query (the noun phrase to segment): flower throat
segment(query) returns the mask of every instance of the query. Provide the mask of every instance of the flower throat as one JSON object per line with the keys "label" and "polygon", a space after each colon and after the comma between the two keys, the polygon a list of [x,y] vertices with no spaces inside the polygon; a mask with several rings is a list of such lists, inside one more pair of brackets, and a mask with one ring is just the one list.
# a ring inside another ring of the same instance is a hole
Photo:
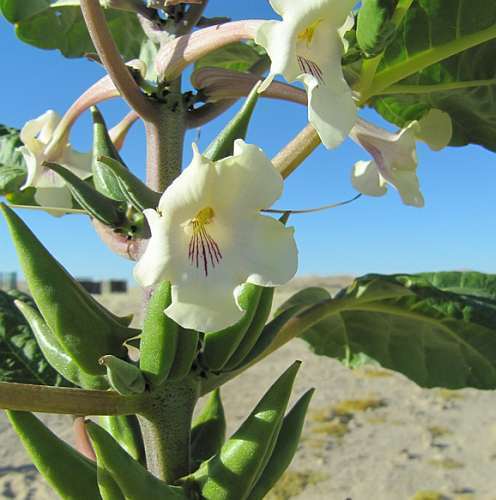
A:
{"label": "flower throat", "polygon": [[215,241],[208,233],[206,227],[213,221],[215,214],[212,208],[206,207],[198,212],[194,218],[190,222],[192,225],[192,235],[189,244],[188,256],[191,264],[198,268],[202,266],[206,277],[208,275],[210,265],[213,269],[219,262],[223,258],[218,245]]}

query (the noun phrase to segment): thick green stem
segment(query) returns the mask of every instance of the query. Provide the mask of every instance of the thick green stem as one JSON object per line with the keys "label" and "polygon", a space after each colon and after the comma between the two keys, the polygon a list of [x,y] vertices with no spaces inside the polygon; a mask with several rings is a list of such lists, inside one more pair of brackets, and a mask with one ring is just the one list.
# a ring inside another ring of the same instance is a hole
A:
{"label": "thick green stem", "polygon": [[169,88],[170,92],[163,103],[157,103],[154,119],[145,122],[147,145],[147,185],[152,189],[162,193],[180,173],[181,169],[184,143],[184,136],[186,128],[186,111],[179,78]]}
{"label": "thick green stem", "polygon": [[190,433],[193,411],[199,396],[199,382],[188,378],[174,383],[169,382],[152,394],[145,409],[140,412],[139,419],[145,446],[147,464],[149,471],[159,478],[171,484],[190,472]]}

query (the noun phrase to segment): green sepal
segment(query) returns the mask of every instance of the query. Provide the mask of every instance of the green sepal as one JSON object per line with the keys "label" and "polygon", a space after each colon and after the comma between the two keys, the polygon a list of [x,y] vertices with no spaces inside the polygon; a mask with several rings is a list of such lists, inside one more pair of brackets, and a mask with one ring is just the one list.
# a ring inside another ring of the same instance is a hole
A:
{"label": "green sepal", "polygon": [[269,317],[272,307],[274,292],[274,288],[266,287],[262,289],[260,300],[252,321],[242,341],[227,363],[224,367],[223,371],[229,371],[237,368],[251,351],[256,344],[262,334],[266,322]]}
{"label": "green sepal", "polygon": [[242,425],[222,447],[220,453],[203,463],[198,470],[190,476],[201,489],[201,493],[206,500],[220,500],[243,499],[247,497],[252,487],[256,483],[273,451],[284,416],[296,374],[301,362],[296,362],[287,369],[269,389]]}
{"label": "green sepal", "polygon": [[113,389],[123,395],[132,395],[144,393],[146,386],[146,382],[142,373],[138,367],[131,363],[112,355],[106,355],[100,358],[99,363],[106,368],[108,380]]}
{"label": "green sepal", "polygon": [[[164,311],[171,303],[171,286],[169,282],[162,282],[154,290],[147,307],[140,344],[140,368],[149,382],[151,387],[156,387],[165,382],[171,370],[174,363],[178,341],[179,329],[178,325],[171,319],[165,315]],[[181,330],[181,334],[185,334]]]}
{"label": "green sepal", "polygon": [[205,334],[204,345],[202,352],[202,359],[207,368],[212,371],[220,371],[235,352],[242,342],[250,327],[258,310],[263,288],[252,284],[245,284],[238,300],[241,307],[245,312],[241,320],[234,325],[220,331],[214,332],[209,332]]}
{"label": "green sepal", "polygon": [[109,388],[108,382],[104,376],[92,375],[86,373],[72,360],[48,326],[43,318],[35,308],[20,300],[16,300],[15,304],[28,323],[46,360],[59,374],[72,383],[85,389],[100,390],[105,390]]}
{"label": "green sepal", "polygon": [[124,163],[113,143],[108,132],[107,126],[102,115],[95,105],[91,110],[93,122],[93,155],[92,162],[93,182],[96,190],[107,197],[117,201],[125,201],[126,197],[123,192],[113,172],[103,163],[98,159],[103,156],[109,157],[118,161],[122,168],[126,168]]}
{"label": "green sepal", "polygon": [[211,394],[200,413],[193,423],[191,433],[191,455],[193,466],[195,470],[201,463],[215,455],[220,451],[225,441],[226,435],[226,422],[224,410],[221,398],[220,389],[216,388]]}
{"label": "green sepal", "polygon": [[29,412],[11,411],[6,409],[6,414],[15,431],[21,440],[33,463],[41,474],[53,489],[64,499],[78,500],[101,499],[98,489],[96,465],[50,431],[39,419]]}
{"label": "green sepal", "polygon": [[236,139],[243,139],[246,137],[248,126],[259,97],[258,90],[259,85],[256,85],[248,96],[244,104],[240,110],[208,147],[204,154],[204,156],[213,161],[218,161],[233,154],[234,143]]}
{"label": "green sepal", "polygon": [[361,7],[358,12],[357,23],[356,37],[359,47],[367,57],[373,57],[381,53],[393,39],[397,30],[391,20],[399,0],[362,0]]}
{"label": "green sepal", "polygon": [[168,378],[169,380],[174,381],[184,378],[191,372],[192,366],[197,356],[199,348],[199,333],[195,331],[179,328],[177,339],[177,344],[175,356]]}
{"label": "green sepal", "polygon": [[154,476],[128,454],[123,449],[109,433],[93,422],[87,422],[87,430],[93,445],[97,459],[98,466],[109,472],[120,488],[125,497],[131,499],[160,499],[167,500],[182,499],[186,500],[188,498],[182,488],[168,485]]}
{"label": "green sepal", "polygon": [[98,421],[101,427],[102,427],[113,436],[113,437],[130,456],[144,465],[145,463],[145,454],[142,436],[138,421],[135,415],[119,415],[117,416],[103,416],[99,417]]}
{"label": "green sepal", "polygon": [[111,227],[120,227],[124,225],[125,219],[125,205],[109,198],[98,192],[89,184],[64,167],[55,163],[45,161],[44,166],[55,172],[65,180],[73,197],[76,201],[88,214],[104,224]]}
{"label": "green sepal", "polygon": [[300,438],[309,404],[315,390],[311,389],[302,396],[288,413],[284,419],[272,454],[259,479],[250,494],[247,500],[262,500],[265,496],[273,487],[280,478],[290,464],[297,450]]}
{"label": "green sepal", "polygon": [[107,311],[78,283],[68,273],[52,256],[15,212],[3,204],[0,204],[0,211],[4,215],[18,255],[24,275],[38,309],[52,332],[64,349],[81,369],[90,374],[96,375],[105,374],[105,369],[97,363],[101,357],[107,354],[120,355],[124,353],[123,340],[136,336],[137,331],[126,327]]}
{"label": "green sepal", "polygon": [[137,211],[142,211],[148,208],[157,208],[162,194],[152,190],[118,161],[107,156],[98,157],[99,162],[105,165],[114,175],[127,202],[131,204]]}

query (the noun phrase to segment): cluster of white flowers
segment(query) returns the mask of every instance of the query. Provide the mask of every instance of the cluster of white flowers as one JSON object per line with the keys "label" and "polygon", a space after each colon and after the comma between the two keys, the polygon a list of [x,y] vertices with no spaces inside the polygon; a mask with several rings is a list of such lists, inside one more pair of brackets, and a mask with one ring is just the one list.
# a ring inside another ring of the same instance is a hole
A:
{"label": "cluster of white flowers", "polygon": [[[297,268],[297,250],[292,230],[273,218],[261,215],[260,211],[269,207],[282,195],[283,180],[271,162],[259,148],[238,140],[232,156],[213,163],[201,155],[195,145],[193,161],[164,193],[157,209],[144,212],[152,231],[147,248],[135,268],[135,277],[145,287],[167,280],[172,283],[172,303],[165,313],[183,327],[203,331],[219,330],[240,319],[242,312],[237,301],[237,295],[242,284],[248,282],[263,286],[281,285],[292,278]],[[266,89],[277,75],[281,75],[289,82],[303,82],[308,94],[308,117],[326,148],[337,148],[348,136],[371,155],[372,160],[356,162],[352,171],[352,186],[365,195],[380,196],[386,193],[388,183],[396,188],[405,204],[421,207],[424,203],[416,173],[417,165],[416,140],[428,141],[434,150],[447,146],[451,138],[451,120],[444,112],[432,111],[420,122],[413,122],[395,134],[358,119],[354,95],[343,74],[341,61],[345,48],[343,35],[353,24],[351,12],[356,0],[270,0],[272,7],[282,17],[282,21],[266,21],[258,31],[255,42],[265,48],[272,61],[270,73],[259,91]],[[91,154],[76,153],[65,139],[56,145],[50,143],[59,118],[52,110],[27,123],[20,134],[25,146],[21,149],[28,168],[27,186],[37,187],[35,199],[42,206],[71,207],[69,190],[57,175],[41,166],[43,161],[50,160],[62,164],[83,179],[90,175]]]}

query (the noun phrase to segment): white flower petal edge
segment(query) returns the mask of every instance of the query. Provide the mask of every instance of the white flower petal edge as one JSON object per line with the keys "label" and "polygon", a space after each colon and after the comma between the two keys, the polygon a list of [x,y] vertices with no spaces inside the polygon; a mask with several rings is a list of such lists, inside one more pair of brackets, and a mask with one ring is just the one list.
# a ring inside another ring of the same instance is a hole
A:
{"label": "white flower petal edge", "polygon": [[258,147],[236,140],[233,156],[214,162],[202,156],[194,145],[194,156],[191,163],[163,194],[157,211],[146,209],[145,213],[151,229],[151,237],[144,253],[134,269],[135,278],[144,286],[151,286],[163,280],[171,281],[172,288],[172,304],[166,310],[166,314],[183,327],[203,331],[220,330],[234,323],[242,317],[242,311],[237,301],[240,284],[248,282],[263,286],[281,285],[290,280],[296,272],[298,257],[293,228],[288,228],[278,221],[260,214],[260,210],[267,208],[281,196],[284,181],[270,161]]}
{"label": "white flower petal edge", "polygon": [[280,21],[269,21],[263,24],[257,33],[255,41],[266,49],[272,61],[270,73],[259,91],[264,91],[277,74],[282,74],[288,82],[298,80],[304,82],[309,98],[309,120],[315,128],[324,145],[330,149],[339,146],[346,138],[355,122],[357,110],[352,96],[352,92],[344,78],[341,63],[341,59],[344,49],[341,32],[349,26],[349,14],[356,2],[352,0],[271,0],[272,7],[284,19]]}
{"label": "white flower petal edge", "polygon": [[74,150],[68,142],[62,143],[49,154],[46,152],[61,118],[55,111],[49,110],[38,118],[28,121],[21,130],[20,137],[24,144],[19,149],[24,158],[27,168],[27,177],[22,189],[29,187],[36,187],[35,200],[41,207],[72,208],[72,199],[64,180],[54,172],[44,167],[43,162],[52,161],[60,164],[70,170],[79,177],[84,179],[91,175],[91,165],[92,157],[91,153],[81,153]]}

